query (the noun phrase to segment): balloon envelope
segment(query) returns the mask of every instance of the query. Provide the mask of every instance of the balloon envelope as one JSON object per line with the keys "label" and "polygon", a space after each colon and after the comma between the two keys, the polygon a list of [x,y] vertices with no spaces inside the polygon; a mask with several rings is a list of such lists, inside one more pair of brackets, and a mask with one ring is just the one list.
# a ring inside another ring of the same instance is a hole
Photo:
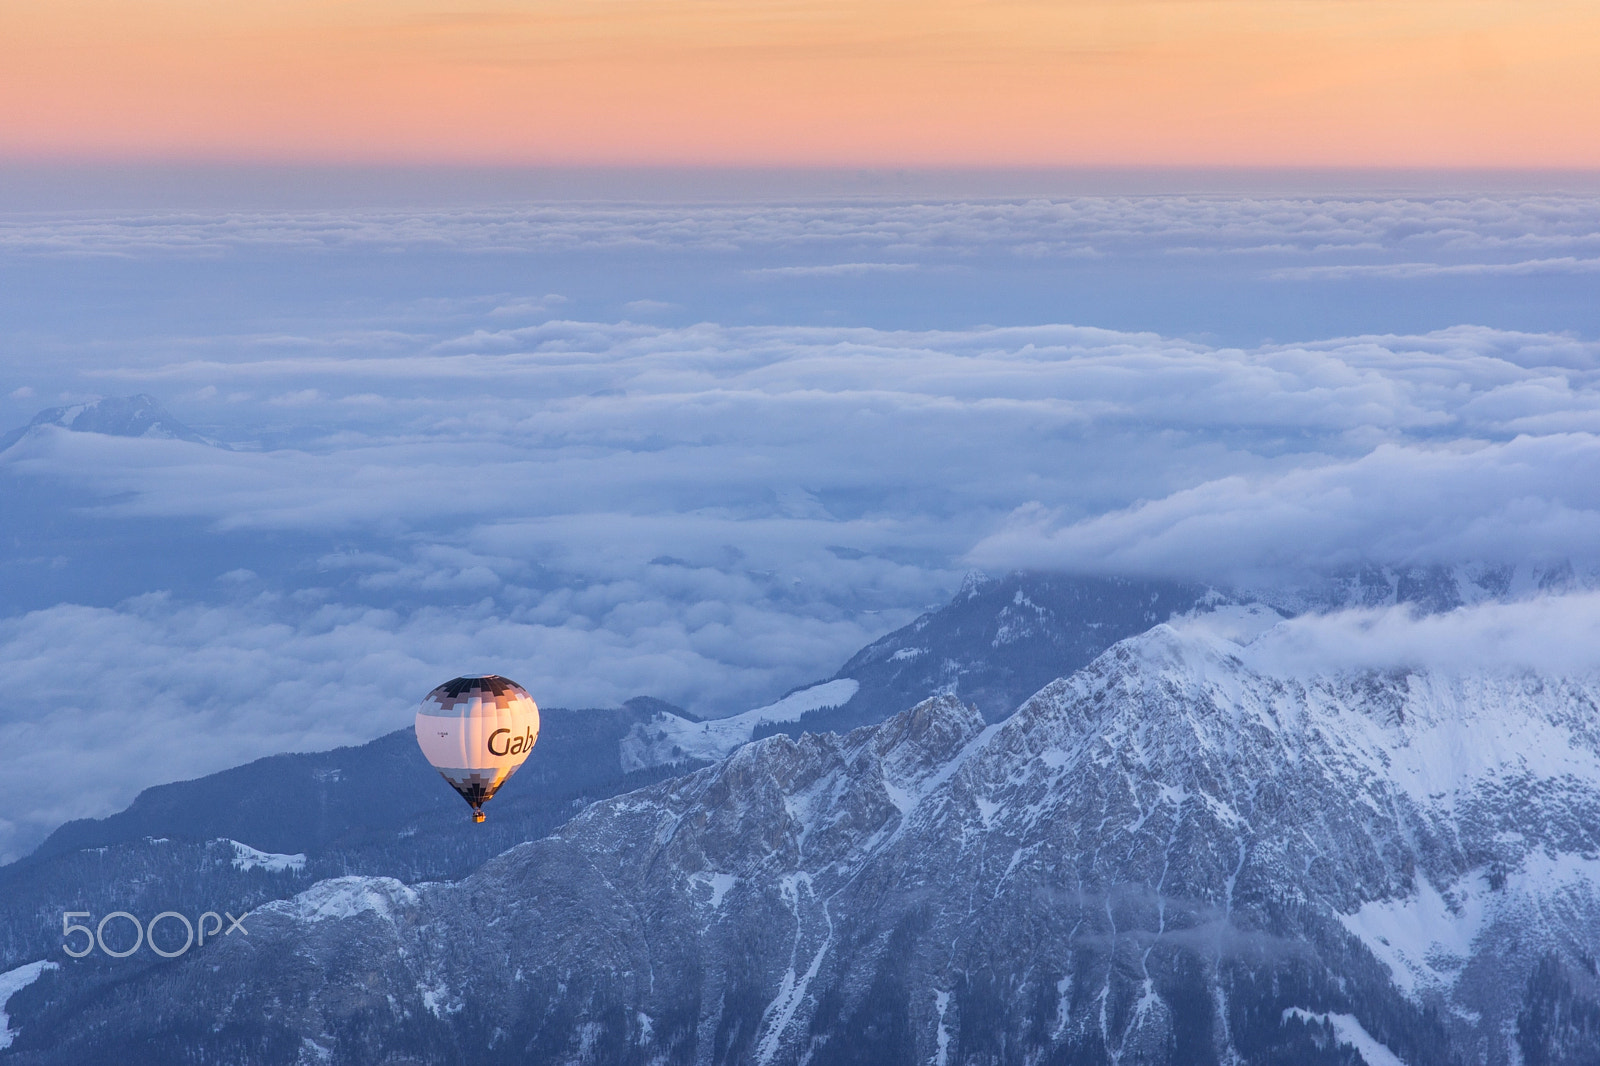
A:
{"label": "balloon envelope", "polygon": [[473,808],[476,820],[482,821],[481,808],[522,763],[537,740],[540,724],[537,706],[527,692],[516,683],[498,675],[456,678],[437,687],[423,701],[414,721],[417,740],[425,757]]}

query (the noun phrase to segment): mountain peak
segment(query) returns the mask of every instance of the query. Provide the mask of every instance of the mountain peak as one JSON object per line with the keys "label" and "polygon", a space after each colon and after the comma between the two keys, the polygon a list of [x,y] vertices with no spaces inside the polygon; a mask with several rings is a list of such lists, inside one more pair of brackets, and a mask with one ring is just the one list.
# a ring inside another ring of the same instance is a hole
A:
{"label": "mountain peak", "polygon": [[145,393],[124,397],[107,397],[92,401],[47,409],[36,415],[27,425],[0,437],[0,451],[6,450],[37,429],[54,426],[76,432],[88,432],[115,436],[181,440],[197,443],[214,443],[199,435],[168,413],[156,399]]}

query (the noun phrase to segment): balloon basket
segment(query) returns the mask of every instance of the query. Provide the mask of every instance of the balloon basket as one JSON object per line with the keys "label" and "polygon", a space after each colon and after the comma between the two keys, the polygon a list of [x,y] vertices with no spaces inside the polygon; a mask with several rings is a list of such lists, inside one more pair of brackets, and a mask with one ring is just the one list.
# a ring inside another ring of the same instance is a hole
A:
{"label": "balloon basket", "polygon": [[475,823],[482,823],[486,820],[486,816],[483,811],[474,809],[472,816],[472,821]]}

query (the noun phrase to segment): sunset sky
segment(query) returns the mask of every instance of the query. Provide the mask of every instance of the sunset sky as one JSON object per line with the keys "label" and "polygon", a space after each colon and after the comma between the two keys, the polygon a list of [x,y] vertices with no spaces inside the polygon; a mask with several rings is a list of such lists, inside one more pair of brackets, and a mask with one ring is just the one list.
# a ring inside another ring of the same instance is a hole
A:
{"label": "sunset sky", "polygon": [[316,162],[682,165],[1222,165],[1600,167],[1600,5],[1591,0],[792,0],[263,0],[248,4],[189,0],[0,0],[0,156],[13,161],[106,159]]}

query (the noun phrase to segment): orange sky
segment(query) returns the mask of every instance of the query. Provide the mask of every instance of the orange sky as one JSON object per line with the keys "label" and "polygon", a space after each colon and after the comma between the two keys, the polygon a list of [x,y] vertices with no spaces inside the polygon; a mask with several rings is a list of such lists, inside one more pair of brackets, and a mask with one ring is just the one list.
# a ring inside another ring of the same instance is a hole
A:
{"label": "orange sky", "polygon": [[0,0],[0,157],[572,164],[1060,165],[1089,164],[1600,167],[1600,0],[747,0]]}

